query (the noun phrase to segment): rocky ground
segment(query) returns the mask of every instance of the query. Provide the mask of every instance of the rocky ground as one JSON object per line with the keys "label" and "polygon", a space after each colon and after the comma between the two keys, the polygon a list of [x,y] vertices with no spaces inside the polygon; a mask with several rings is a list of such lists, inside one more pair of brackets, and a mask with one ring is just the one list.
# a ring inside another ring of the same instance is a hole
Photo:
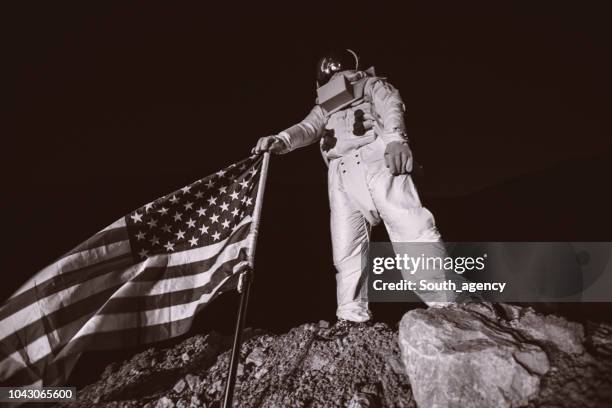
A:
{"label": "rocky ground", "polygon": [[[499,305],[494,307],[476,306],[433,309],[417,309],[407,313],[397,329],[381,323],[351,329],[345,338],[330,340],[321,336],[328,323],[304,324],[280,336],[248,329],[241,351],[243,364],[239,366],[234,405],[240,407],[463,407],[519,406],[538,407],[612,407],[612,327],[601,324],[577,324],[555,316],[543,316],[527,308]],[[62,406],[81,407],[219,407],[229,363],[229,339],[213,333],[191,337],[173,347],[165,348],[152,347],[126,361],[109,365],[98,381],[80,390],[77,402]]]}

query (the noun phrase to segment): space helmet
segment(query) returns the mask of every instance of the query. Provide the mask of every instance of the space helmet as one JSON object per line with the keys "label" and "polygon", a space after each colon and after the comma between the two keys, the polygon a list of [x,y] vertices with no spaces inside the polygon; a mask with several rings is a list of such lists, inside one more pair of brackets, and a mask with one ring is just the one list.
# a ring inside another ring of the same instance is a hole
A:
{"label": "space helmet", "polygon": [[317,64],[316,75],[317,85],[320,87],[329,81],[335,73],[347,70],[357,70],[359,66],[359,58],[353,50],[349,49],[341,49],[337,50],[332,50],[326,53],[319,60]]}

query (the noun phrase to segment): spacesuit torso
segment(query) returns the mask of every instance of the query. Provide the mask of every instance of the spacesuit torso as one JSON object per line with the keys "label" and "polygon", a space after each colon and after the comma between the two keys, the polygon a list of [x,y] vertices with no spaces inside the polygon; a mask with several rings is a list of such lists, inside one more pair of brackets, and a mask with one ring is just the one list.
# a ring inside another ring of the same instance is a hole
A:
{"label": "spacesuit torso", "polygon": [[383,78],[374,76],[364,71],[356,71],[348,73],[343,73],[350,81],[359,98],[341,109],[328,114],[318,103],[304,120],[280,133],[278,137],[283,141],[286,147],[285,153],[313,143],[320,139],[320,147],[326,162],[346,155],[380,138],[386,144],[392,141],[407,141],[403,116],[404,106],[398,91]]}
{"label": "spacesuit torso", "polygon": [[327,161],[343,156],[358,148],[373,142],[376,138],[380,130],[370,126],[363,134],[355,131],[355,126],[362,122],[365,115],[374,116],[371,102],[362,99],[352,104],[347,107],[336,112],[327,117],[320,143],[321,151]]}

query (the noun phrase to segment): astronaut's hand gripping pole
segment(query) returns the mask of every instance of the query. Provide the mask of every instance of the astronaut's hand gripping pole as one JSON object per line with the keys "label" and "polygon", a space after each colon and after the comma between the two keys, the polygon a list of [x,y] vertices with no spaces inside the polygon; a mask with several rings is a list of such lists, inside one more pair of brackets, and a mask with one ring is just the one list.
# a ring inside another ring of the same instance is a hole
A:
{"label": "astronaut's hand gripping pole", "polygon": [[283,141],[277,136],[266,136],[259,139],[256,145],[252,150],[252,153],[256,154],[260,154],[265,152],[269,152],[275,154],[279,154],[286,151],[287,147]]}

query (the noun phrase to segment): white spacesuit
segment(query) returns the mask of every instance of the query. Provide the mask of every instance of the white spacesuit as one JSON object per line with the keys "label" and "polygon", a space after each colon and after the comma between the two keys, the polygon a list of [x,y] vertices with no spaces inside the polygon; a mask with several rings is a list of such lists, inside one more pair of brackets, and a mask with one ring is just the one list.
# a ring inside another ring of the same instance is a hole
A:
{"label": "white spacesuit", "polygon": [[[395,242],[440,242],[441,238],[435,224],[433,215],[421,203],[410,173],[412,169],[412,157],[408,144],[403,115],[404,105],[398,91],[383,78],[375,76],[372,69],[366,71],[342,69],[348,65],[338,63],[335,69],[328,70],[328,82],[343,76],[352,89],[352,100],[339,108],[327,110],[318,102],[303,121],[273,136],[260,139],[255,151],[267,150],[278,153],[285,153],[320,141],[321,151],[328,166],[328,187],[331,212],[331,228],[334,264],[337,270],[337,318],[361,323],[370,319],[365,286],[362,282],[361,253],[362,244],[369,242],[371,227],[384,222],[391,240]],[[441,244],[432,246],[443,255],[445,247]],[[441,275],[430,279],[446,279]],[[431,298],[425,300],[432,303]]]}

